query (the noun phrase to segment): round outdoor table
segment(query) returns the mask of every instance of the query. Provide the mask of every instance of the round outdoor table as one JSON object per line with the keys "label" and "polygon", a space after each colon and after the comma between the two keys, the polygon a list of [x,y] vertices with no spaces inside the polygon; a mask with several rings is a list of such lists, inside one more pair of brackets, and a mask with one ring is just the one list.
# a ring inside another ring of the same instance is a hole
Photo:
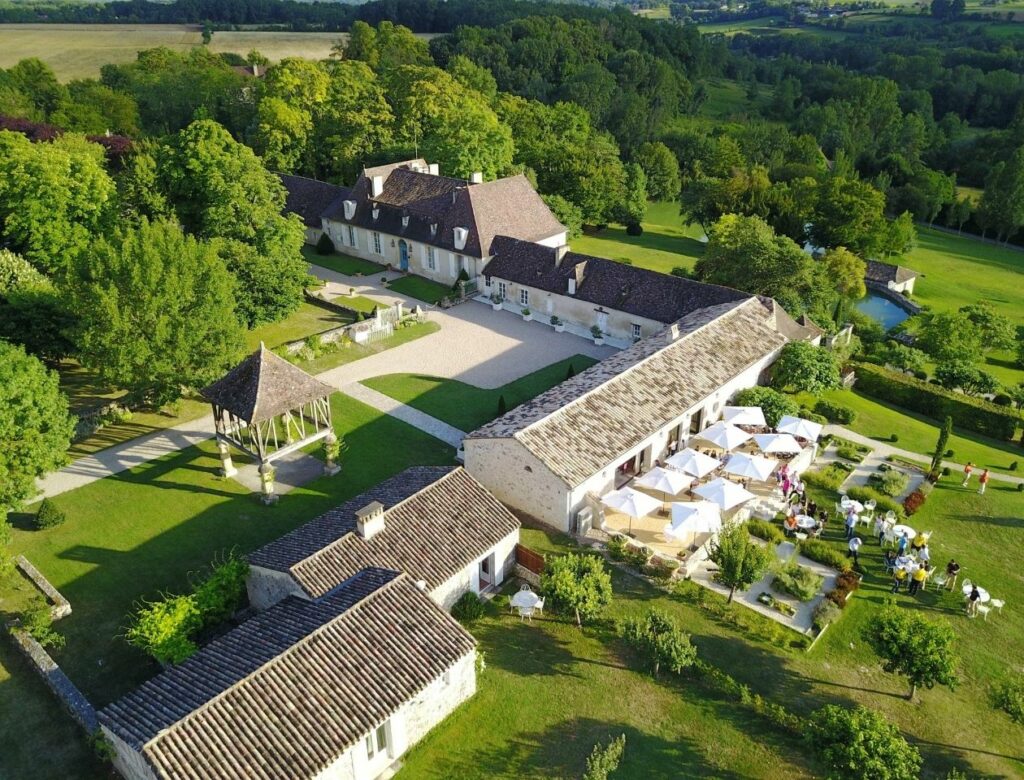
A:
{"label": "round outdoor table", "polygon": [[535,593],[526,589],[525,591],[520,591],[513,595],[510,603],[513,608],[528,609],[535,608],[541,598]]}
{"label": "round outdoor table", "polygon": [[908,575],[912,575],[918,571],[922,565],[914,561],[909,561],[904,567]]}
{"label": "round outdoor table", "polygon": [[895,538],[901,538],[905,531],[910,541],[916,537],[917,533],[913,528],[907,525],[899,524],[892,527],[892,532]]}
{"label": "round outdoor table", "polygon": [[812,516],[802,515],[796,515],[795,519],[798,527],[805,529],[811,529],[815,527],[816,521]]}
{"label": "round outdoor table", "polygon": [[[983,588],[979,587],[978,589],[980,596],[980,603],[987,603],[990,599],[990,594]],[[972,591],[973,586],[965,585],[962,590],[965,596],[969,596]]]}

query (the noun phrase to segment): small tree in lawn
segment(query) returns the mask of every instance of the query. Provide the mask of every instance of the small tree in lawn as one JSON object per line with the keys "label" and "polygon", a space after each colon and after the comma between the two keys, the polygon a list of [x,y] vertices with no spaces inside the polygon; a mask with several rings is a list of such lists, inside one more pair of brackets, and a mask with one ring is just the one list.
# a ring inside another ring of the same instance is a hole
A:
{"label": "small tree in lawn", "polygon": [[689,635],[685,633],[671,617],[658,610],[649,610],[643,619],[630,619],[625,622],[622,632],[624,639],[641,653],[652,666],[654,675],[657,676],[662,666],[673,674],[678,674],[684,669],[692,666],[697,657],[696,648],[691,644]]}
{"label": "small tree in lawn", "polygon": [[503,394],[499,396],[497,407],[497,413],[498,417],[504,416],[508,410],[507,403]]}
{"label": "small tree in lawn", "polygon": [[920,752],[904,739],[897,728],[879,713],[861,706],[851,709],[834,705],[828,705],[816,711],[806,721],[806,740],[831,770],[830,776],[852,780],[913,780],[918,777],[921,761]]}
{"label": "small tree in lawn", "polygon": [[931,688],[938,684],[954,688],[958,681],[955,671],[958,661],[953,649],[955,634],[948,621],[934,621],[912,612],[898,609],[893,601],[889,600],[883,609],[874,615],[865,632],[865,638],[881,659],[885,671],[906,676],[910,685],[908,699],[912,701],[919,686]]}
{"label": "small tree in lawn", "polygon": [[548,562],[541,577],[540,587],[542,592],[551,602],[556,611],[574,614],[578,626],[597,618],[611,601],[612,595],[611,578],[600,558],[592,555],[568,554]]}
{"label": "small tree in lawn", "polygon": [[583,780],[607,780],[610,774],[618,769],[624,752],[626,738],[623,734],[604,745],[598,743],[594,748],[586,763],[586,770],[583,776]]}
{"label": "small tree in lawn", "polygon": [[736,589],[744,590],[760,578],[771,562],[772,555],[768,548],[752,542],[745,526],[741,524],[734,523],[723,526],[716,539],[709,543],[709,558],[720,568],[715,579],[730,589],[728,602],[732,601]]}
{"label": "small tree in lawn", "polygon": [[942,427],[940,430],[935,449],[932,458],[930,470],[932,474],[937,474],[941,468],[943,455],[946,451],[948,441],[952,432],[953,424],[952,416],[946,416]]}
{"label": "small tree in lawn", "polygon": [[833,352],[804,341],[793,341],[785,345],[773,367],[773,384],[776,388],[817,393],[840,386],[840,378],[839,365]]}

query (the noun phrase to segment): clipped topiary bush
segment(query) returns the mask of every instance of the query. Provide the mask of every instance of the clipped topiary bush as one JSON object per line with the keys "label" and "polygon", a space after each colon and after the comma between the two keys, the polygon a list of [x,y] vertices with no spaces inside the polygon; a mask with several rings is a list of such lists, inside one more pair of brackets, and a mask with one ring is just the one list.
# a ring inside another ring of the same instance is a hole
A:
{"label": "clipped topiary bush", "polygon": [[791,562],[775,572],[771,585],[774,589],[793,596],[803,602],[809,601],[815,597],[822,585],[824,578],[808,568]]}
{"label": "clipped topiary bush", "polygon": [[854,422],[857,416],[856,412],[850,407],[823,399],[817,401],[814,407],[814,412],[826,418],[829,422],[843,424],[845,425]]}
{"label": "clipped topiary bush", "polygon": [[451,609],[451,614],[461,623],[470,623],[482,617],[485,612],[485,606],[483,600],[476,594],[470,591],[466,591],[456,602]]}
{"label": "clipped topiary bush", "polygon": [[777,544],[785,541],[785,536],[782,530],[777,526],[769,522],[759,519],[753,518],[746,521],[746,526],[748,531],[751,535],[764,540],[770,543]]}
{"label": "clipped topiary bush", "polygon": [[334,253],[335,247],[329,235],[323,232],[318,240],[315,248],[318,255],[325,256]]}
{"label": "clipped topiary bush", "polygon": [[807,539],[799,543],[799,550],[800,554],[812,560],[843,572],[851,571],[852,567],[850,559],[844,554],[824,541],[816,539]]}
{"label": "clipped topiary bush", "polygon": [[841,608],[832,601],[828,599],[823,599],[815,608],[812,614],[812,626],[819,632],[823,630],[829,624],[837,620],[841,613]]}
{"label": "clipped topiary bush", "polygon": [[48,499],[44,499],[37,512],[34,521],[35,527],[40,530],[55,527],[64,523],[66,519],[65,514],[52,502]]}

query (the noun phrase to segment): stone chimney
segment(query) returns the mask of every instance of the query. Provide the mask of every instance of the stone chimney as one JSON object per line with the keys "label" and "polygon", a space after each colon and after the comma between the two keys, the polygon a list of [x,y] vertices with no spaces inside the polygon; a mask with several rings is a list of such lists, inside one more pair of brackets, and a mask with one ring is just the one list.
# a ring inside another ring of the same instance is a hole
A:
{"label": "stone chimney", "polygon": [[374,501],[363,508],[356,511],[356,526],[357,534],[362,538],[368,540],[372,538],[385,529],[384,506],[380,502]]}
{"label": "stone chimney", "polygon": [[439,165],[436,163],[432,164],[429,164],[428,168],[429,174],[434,175],[439,175]]}
{"label": "stone chimney", "polygon": [[558,267],[560,266],[562,261],[568,252],[570,247],[566,244],[564,244],[555,248],[555,266]]}
{"label": "stone chimney", "polygon": [[464,227],[455,227],[453,231],[454,243],[456,250],[464,250],[468,236],[468,230]]}
{"label": "stone chimney", "polygon": [[257,63],[252,63],[252,71],[253,77],[259,78],[260,73],[260,65]]}
{"label": "stone chimney", "polygon": [[383,192],[384,180],[383,176],[378,175],[371,178],[371,197],[377,197]]}
{"label": "stone chimney", "polygon": [[355,200],[345,200],[343,203],[345,220],[349,220],[353,219],[356,209],[356,205],[357,205]]}
{"label": "stone chimney", "polygon": [[473,184],[480,184],[484,181],[482,172],[477,171],[472,173],[469,181]]}
{"label": "stone chimney", "polygon": [[576,295],[576,286],[577,284],[575,276],[571,276],[568,280],[567,294],[571,296]]}
{"label": "stone chimney", "polygon": [[680,329],[678,323],[671,323],[669,330],[669,339],[671,343],[679,339],[680,335]]}

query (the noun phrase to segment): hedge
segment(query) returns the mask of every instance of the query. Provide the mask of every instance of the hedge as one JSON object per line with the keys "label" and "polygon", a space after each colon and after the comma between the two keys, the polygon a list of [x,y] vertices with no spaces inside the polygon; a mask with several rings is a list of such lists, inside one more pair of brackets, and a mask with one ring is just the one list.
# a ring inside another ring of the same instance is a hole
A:
{"label": "hedge", "polygon": [[1020,422],[1020,413],[1012,408],[1001,407],[978,398],[956,393],[898,372],[894,372],[869,363],[853,362],[857,378],[855,388],[864,394],[927,416],[940,421],[951,415],[958,427],[1003,440],[1012,439]]}

